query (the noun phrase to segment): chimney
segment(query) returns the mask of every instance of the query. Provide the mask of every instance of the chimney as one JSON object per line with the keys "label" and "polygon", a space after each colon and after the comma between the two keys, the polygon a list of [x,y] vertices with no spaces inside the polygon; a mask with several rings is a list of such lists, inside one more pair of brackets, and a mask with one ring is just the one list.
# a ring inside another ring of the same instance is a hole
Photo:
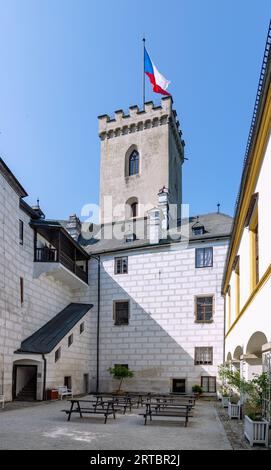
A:
{"label": "chimney", "polygon": [[39,197],[37,200],[37,204],[33,206],[32,207],[32,208],[36,213],[39,218],[44,219],[45,219],[45,215],[41,209],[39,203]]}
{"label": "chimney", "polygon": [[151,244],[155,244],[159,243],[160,239],[162,238],[161,221],[161,213],[159,209],[154,207],[154,208],[148,211],[148,237],[149,241]]}
{"label": "chimney", "polygon": [[150,243],[153,244],[159,243],[160,239],[167,238],[168,234],[169,222],[169,206],[168,208],[169,191],[164,185],[163,188],[159,190],[158,197],[158,207],[154,207],[154,208],[148,211],[148,235]]}
{"label": "chimney", "polygon": [[169,199],[169,190],[164,185],[163,188],[159,190],[158,197],[158,206],[161,212],[161,225],[162,237],[166,239],[168,229],[169,227],[169,209],[168,205]]}
{"label": "chimney", "polygon": [[75,215],[77,214],[72,214],[74,215],[70,215],[69,220],[65,228],[67,228],[66,229],[73,239],[77,241],[81,232],[81,223],[80,219]]}

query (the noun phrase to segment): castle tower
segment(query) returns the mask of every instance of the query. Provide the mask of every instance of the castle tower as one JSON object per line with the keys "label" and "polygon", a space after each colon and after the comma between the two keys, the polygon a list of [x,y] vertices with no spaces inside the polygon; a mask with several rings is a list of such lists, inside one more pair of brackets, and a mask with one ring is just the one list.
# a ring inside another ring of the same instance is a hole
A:
{"label": "castle tower", "polygon": [[[101,161],[100,194],[101,219],[102,223],[126,219],[132,217],[142,217],[147,215],[147,211],[158,205],[158,191],[165,186],[169,192],[169,204],[178,204],[178,216],[180,216],[182,197],[182,165],[184,157],[184,142],[181,138],[182,134],[180,130],[176,112],[172,108],[172,97],[163,97],[160,106],[155,107],[152,102],[145,103],[145,109],[141,112],[137,106],[130,106],[128,116],[121,110],[116,111],[113,120],[107,115],[99,116],[99,134],[101,141]],[[113,216],[111,212],[105,202],[105,196],[112,196]],[[120,207],[116,213],[116,206]]]}

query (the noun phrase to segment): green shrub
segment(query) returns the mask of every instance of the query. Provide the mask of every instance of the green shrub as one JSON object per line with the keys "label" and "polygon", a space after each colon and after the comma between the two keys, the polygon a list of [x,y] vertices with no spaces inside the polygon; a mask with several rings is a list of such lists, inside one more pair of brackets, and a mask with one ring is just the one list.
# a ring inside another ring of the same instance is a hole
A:
{"label": "green shrub", "polygon": [[203,392],[203,390],[201,386],[197,384],[196,384],[192,386],[192,389],[193,393],[202,394]]}
{"label": "green shrub", "polygon": [[134,376],[134,372],[125,366],[120,365],[116,365],[116,366],[108,368],[108,372],[112,375],[114,379],[120,380],[118,391],[120,391],[122,383],[125,378],[131,378]]}

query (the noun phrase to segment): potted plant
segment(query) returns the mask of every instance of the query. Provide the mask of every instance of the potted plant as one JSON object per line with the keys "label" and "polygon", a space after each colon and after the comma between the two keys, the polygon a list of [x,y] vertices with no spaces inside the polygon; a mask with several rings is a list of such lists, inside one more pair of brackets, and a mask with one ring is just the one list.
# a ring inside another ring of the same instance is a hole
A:
{"label": "potted plant", "polygon": [[228,414],[230,419],[235,418],[240,419],[241,413],[241,409],[240,400],[238,396],[239,395],[232,395],[228,403]]}
{"label": "potted plant", "polygon": [[220,390],[221,390],[221,402],[223,407],[226,408],[227,408],[230,400],[231,392],[228,386],[224,385],[225,386],[222,386]]}
{"label": "potted plant", "polygon": [[201,386],[197,384],[196,384],[192,386],[192,391],[195,395],[196,398],[200,398],[199,397],[203,392],[203,390]]}
{"label": "potted plant", "polygon": [[262,413],[262,403],[263,395],[267,388],[268,384],[268,378],[266,373],[261,373],[263,374],[257,375],[249,383],[250,387],[247,393],[248,396],[245,407],[244,433],[250,444],[252,446],[255,444],[263,444],[268,447],[268,442],[269,422],[263,418]]}
{"label": "potted plant", "polygon": [[122,384],[125,378],[131,378],[134,376],[134,372],[127,367],[127,366],[120,365],[116,365],[113,367],[108,368],[108,372],[114,377],[112,378],[119,380],[119,386],[117,390],[116,389],[116,393],[120,394],[124,392],[121,389]]}

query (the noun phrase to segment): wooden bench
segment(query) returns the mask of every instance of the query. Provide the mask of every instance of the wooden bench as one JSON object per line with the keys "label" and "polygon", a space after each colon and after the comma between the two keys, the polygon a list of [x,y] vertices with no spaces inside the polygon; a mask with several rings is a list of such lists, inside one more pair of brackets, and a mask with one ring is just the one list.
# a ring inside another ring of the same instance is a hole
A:
{"label": "wooden bench", "polygon": [[154,417],[160,416],[173,417],[178,417],[185,418],[185,426],[186,428],[188,423],[189,417],[193,417],[192,408],[191,404],[187,403],[188,404],[162,404],[154,405],[150,404],[146,404],[146,409],[144,413],[139,414],[144,417],[144,425],[146,425],[148,416],[151,422]]}
{"label": "wooden bench", "polygon": [[62,400],[63,398],[63,396],[68,396],[72,398],[73,398],[73,393],[71,389],[67,389],[69,388],[66,386],[60,386],[55,389],[58,393],[59,398]]}
{"label": "wooden bench", "polygon": [[[115,420],[115,412],[114,405],[113,401],[104,401],[82,400],[74,399],[70,401],[71,405],[69,410],[61,410],[69,415],[67,421],[71,421],[70,420],[72,413],[78,413],[80,416],[80,418],[83,418],[83,414],[95,414],[97,415],[102,414],[105,419],[104,424],[106,424],[109,415],[113,415]],[[76,408],[74,408],[75,406],[76,404]]]}
{"label": "wooden bench", "polygon": [[0,397],[0,403],[2,403],[2,408],[4,408],[5,400],[4,395],[1,394]]}

